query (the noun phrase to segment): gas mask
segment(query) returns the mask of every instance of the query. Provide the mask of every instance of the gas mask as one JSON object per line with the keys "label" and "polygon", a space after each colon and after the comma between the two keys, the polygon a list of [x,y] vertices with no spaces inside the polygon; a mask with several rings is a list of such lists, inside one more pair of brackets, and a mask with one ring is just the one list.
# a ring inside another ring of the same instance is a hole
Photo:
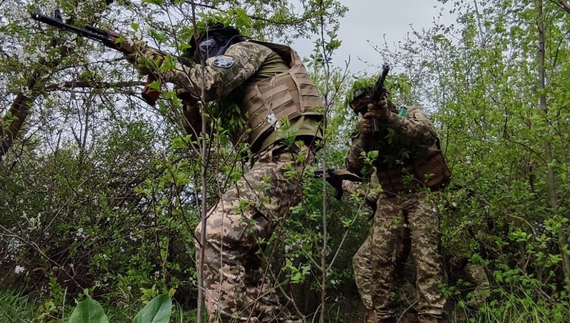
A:
{"label": "gas mask", "polygon": [[222,35],[210,35],[200,42],[198,47],[204,61],[210,58],[215,56],[222,55],[226,51],[230,44],[228,39],[223,39],[226,37],[219,37]]}
{"label": "gas mask", "polygon": [[209,27],[207,31],[202,34],[198,40],[198,45],[196,46],[193,38],[190,44],[191,46],[192,57],[196,64],[206,60],[209,58],[221,55],[233,44],[243,41],[244,37],[233,27],[225,27],[221,24],[216,24]]}

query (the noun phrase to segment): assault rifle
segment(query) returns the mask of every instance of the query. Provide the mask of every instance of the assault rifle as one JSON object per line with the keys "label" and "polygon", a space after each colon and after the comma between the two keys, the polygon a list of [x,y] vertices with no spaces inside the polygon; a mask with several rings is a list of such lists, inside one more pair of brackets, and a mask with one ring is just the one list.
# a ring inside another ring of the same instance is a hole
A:
{"label": "assault rifle", "polygon": [[[390,66],[386,64],[383,64],[382,73],[379,77],[374,86],[369,98],[367,89],[360,89],[354,92],[354,98],[351,105],[355,113],[359,114],[364,115],[368,110],[367,106],[370,101],[377,102],[381,99],[387,95],[387,90],[384,84],[385,81],[390,69]],[[378,121],[376,119],[372,119],[373,127],[373,132],[375,133],[379,131],[378,125]]]}
{"label": "assault rifle", "polygon": [[375,84],[373,90],[371,97],[372,101],[376,102],[383,98],[383,97],[387,95],[387,90],[384,84],[385,81],[390,69],[389,65],[385,64],[384,63],[382,69],[382,73],[381,75]]}
{"label": "assault rifle", "polygon": [[[65,31],[71,32],[83,37],[91,39],[101,43],[107,47],[128,54],[135,52],[136,48],[127,41],[127,39],[116,32],[111,30],[105,30],[90,26],[78,27],[67,24],[63,21],[60,10],[56,9],[54,13],[54,17],[50,17],[39,13],[32,13],[31,15],[33,19],[50,25]],[[150,84],[156,81],[156,77],[149,75],[146,82],[143,90],[141,94],[142,98],[150,105],[154,106],[160,94],[160,92],[151,88]]]}
{"label": "assault rifle", "polygon": [[362,178],[357,175],[346,170],[337,170],[330,168],[325,170],[323,169],[314,171],[314,178],[324,178],[329,184],[335,188],[335,192],[334,196],[337,200],[341,199],[343,192],[342,185],[342,181],[346,180],[358,182],[362,182]]}

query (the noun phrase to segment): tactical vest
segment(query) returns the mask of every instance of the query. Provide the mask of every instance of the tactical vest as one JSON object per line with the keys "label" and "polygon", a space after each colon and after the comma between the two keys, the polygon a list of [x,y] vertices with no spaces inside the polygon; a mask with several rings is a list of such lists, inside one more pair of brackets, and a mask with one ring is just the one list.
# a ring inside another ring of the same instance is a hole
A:
{"label": "tactical vest", "polygon": [[276,74],[272,77],[245,86],[240,104],[249,128],[249,142],[252,147],[258,147],[273,130],[273,120],[280,120],[286,116],[290,121],[302,116],[310,116],[320,121],[323,117],[324,102],[318,93],[299,56],[294,50],[287,46],[259,41],[249,40],[269,48],[281,56],[290,69],[285,72]]}
{"label": "tactical vest", "polygon": [[380,160],[383,158],[381,151],[379,156],[373,163],[376,168],[376,178],[383,190],[388,195],[394,195],[400,192],[411,192],[416,191],[422,187],[427,187],[433,190],[441,190],[449,184],[451,177],[451,173],[446,164],[445,159],[441,151],[439,139],[436,139],[435,143],[428,147],[426,152],[413,157],[405,159],[402,166],[391,167]]}
{"label": "tactical vest", "polygon": [[[378,182],[382,187],[383,191],[389,195],[404,192],[416,191],[419,187],[427,187],[433,190],[440,190],[447,186],[451,178],[451,174],[447,166],[441,151],[431,151],[426,155],[402,167],[394,168],[389,168],[385,163],[376,163],[377,168],[376,173]],[[406,179],[411,177],[410,183]]]}

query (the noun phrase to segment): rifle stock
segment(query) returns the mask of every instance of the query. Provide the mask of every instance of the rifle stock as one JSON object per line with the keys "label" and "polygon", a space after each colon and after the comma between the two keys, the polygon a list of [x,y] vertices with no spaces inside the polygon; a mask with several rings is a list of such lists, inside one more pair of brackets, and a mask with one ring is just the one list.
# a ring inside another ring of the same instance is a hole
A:
{"label": "rifle stock", "polygon": [[[54,13],[54,17],[50,17],[40,13],[32,13],[31,15],[32,19],[42,22],[65,31],[74,33],[81,37],[87,38],[101,43],[107,47],[121,52],[125,54],[129,54],[135,52],[136,48],[132,45],[120,34],[112,30],[105,30],[90,26],[78,27],[67,24],[62,19],[60,10],[56,9]],[[141,96],[146,103],[152,106],[154,106],[160,95],[160,91],[151,88],[149,85],[157,80],[157,78],[151,75],[149,75],[144,86]]]}

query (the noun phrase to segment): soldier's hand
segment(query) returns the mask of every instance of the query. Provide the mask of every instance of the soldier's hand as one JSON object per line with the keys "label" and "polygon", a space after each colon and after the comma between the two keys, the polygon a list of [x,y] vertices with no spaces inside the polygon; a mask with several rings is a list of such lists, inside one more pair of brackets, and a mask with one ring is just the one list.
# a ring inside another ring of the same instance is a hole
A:
{"label": "soldier's hand", "polygon": [[147,46],[146,42],[139,40],[135,40],[135,51],[129,54],[126,54],[125,57],[128,62],[132,64],[140,75],[148,75],[161,66],[164,60],[164,55],[161,53],[148,46]]}
{"label": "soldier's hand", "polygon": [[374,131],[373,120],[374,120],[372,116],[368,115],[368,113],[366,113],[360,121],[359,129],[362,136],[366,137],[370,137],[373,135]]}
{"label": "soldier's hand", "polygon": [[184,101],[185,104],[189,105],[193,105],[197,106],[198,100],[195,94],[190,90],[186,88],[176,88],[176,96],[183,101]]}
{"label": "soldier's hand", "polygon": [[368,104],[368,110],[364,117],[368,116],[369,117],[374,118],[377,120],[382,121],[386,120],[389,116],[390,112],[388,99],[386,98],[385,97],[376,102],[373,102]]}
{"label": "soldier's hand", "polygon": [[195,103],[185,103],[183,107],[183,113],[185,120],[189,122],[190,123],[196,120],[201,119],[201,114],[200,110],[199,105],[196,101]]}
{"label": "soldier's hand", "polygon": [[188,102],[184,101],[183,112],[182,125],[186,133],[190,135],[193,141],[197,139],[202,129],[201,128],[202,123],[201,122],[202,118],[200,109],[199,105],[197,101],[192,102]]}
{"label": "soldier's hand", "polygon": [[190,121],[193,121],[201,118],[201,114],[198,100],[194,96],[188,89],[180,88],[176,88],[176,94],[184,103],[184,110],[183,110],[185,118]]}

